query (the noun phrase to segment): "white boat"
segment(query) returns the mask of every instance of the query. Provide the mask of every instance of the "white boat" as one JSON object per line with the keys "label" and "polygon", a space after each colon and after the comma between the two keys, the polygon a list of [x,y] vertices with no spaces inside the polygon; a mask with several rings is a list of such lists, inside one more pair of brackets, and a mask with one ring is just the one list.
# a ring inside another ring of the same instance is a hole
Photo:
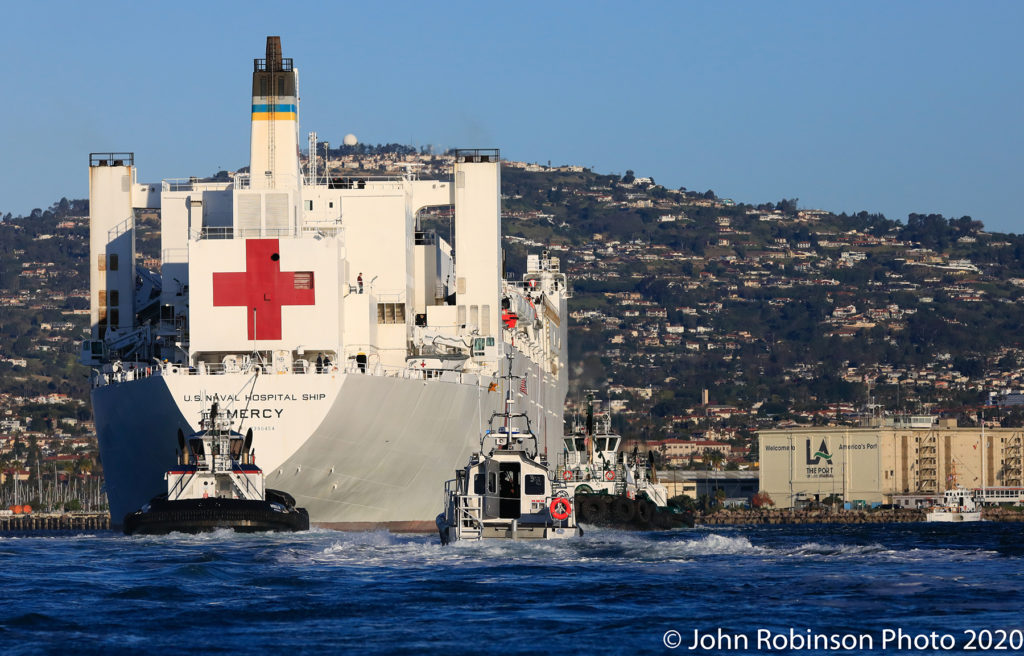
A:
{"label": "white boat", "polygon": [[[82,345],[81,361],[94,368],[92,400],[112,517],[118,519],[162,491],[167,454],[174,451],[174,427],[192,433],[200,410],[217,401],[241,431],[252,428],[254,448],[271,487],[293,494],[315,525],[355,529],[384,526],[396,530],[432,529],[437,489],[476,448],[483,419],[504,407],[500,363],[511,352],[529,391],[514,394],[516,410],[530,415],[543,451],[560,448],[567,381],[567,284],[556,257],[530,254],[521,280],[503,280],[500,223],[500,156],[497,150],[453,150],[450,179],[422,180],[410,174],[391,177],[343,177],[318,162],[315,134],[305,171],[298,155],[298,73],[275,37],[267,37],[266,58],[253,60],[250,169],[227,180],[185,179],[138,183],[133,153],[93,153],[90,157],[90,257],[92,337]],[[160,209],[161,271],[135,265],[135,211]],[[420,224],[422,209],[454,206],[455,248]],[[170,426],[170,430],[153,435],[152,426]]]}
{"label": "white boat", "polygon": [[512,361],[509,355],[505,411],[491,415],[488,429],[481,434],[479,449],[473,453],[465,467],[455,471],[456,477],[445,483],[444,510],[435,519],[442,545],[457,541],[565,539],[582,535],[574,514],[571,492],[564,483],[553,477],[547,462],[539,451],[538,439],[531,429],[528,415],[514,411]]}
{"label": "white boat", "polygon": [[956,484],[944,492],[942,503],[931,508],[926,514],[926,522],[975,522],[982,521],[981,511],[978,507],[973,491]]}
{"label": "white boat", "polygon": [[611,431],[611,413],[588,391],[585,423],[576,422],[572,433],[566,436],[556,475],[568,488],[581,523],[630,530],[668,529],[694,526],[694,514],[670,505],[666,488],[657,482],[657,474],[650,456],[635,449],[630,454],[620,450],[622,438]]}
{"label": "white boat", "polygon": [[279,531],[300,531],[309,529],[309,518],[306,509],[296,507],[294,499],[285,492],[265,488],[263,471],[255,464],[251,450],[253,435],[251,428],[244,436],[232,429],[232,421],[218,411],[218,404],[214,403],[209,410],[202,412],[201,430],[187,438],[178,430],[178,463],[165,474],[167,491],[124,518],[123,529],[126,534],[164,534],[172,532],[200,533],[224,528],[242,532]]}

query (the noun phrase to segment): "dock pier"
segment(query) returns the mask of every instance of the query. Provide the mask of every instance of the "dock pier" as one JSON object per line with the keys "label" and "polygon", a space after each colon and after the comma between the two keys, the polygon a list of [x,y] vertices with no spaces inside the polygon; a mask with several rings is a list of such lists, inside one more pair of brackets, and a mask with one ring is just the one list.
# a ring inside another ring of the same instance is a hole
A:
{"label": "dock pier", "polygon": [[0,516],[0,533],[4,534],[41,531],[71,531],[110,530],[110,513],[32,513]]}

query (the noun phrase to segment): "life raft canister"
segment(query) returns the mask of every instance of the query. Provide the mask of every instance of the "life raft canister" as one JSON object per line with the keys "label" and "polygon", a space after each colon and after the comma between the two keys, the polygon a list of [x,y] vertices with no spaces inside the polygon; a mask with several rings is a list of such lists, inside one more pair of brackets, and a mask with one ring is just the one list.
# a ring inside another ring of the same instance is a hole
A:
{"label": "life raft canister", "polygon": [[518,320],[518,316],[513,311],[506,309],[502,309],[502,320],[505,325],[507,329],[512,330],[516,327]]}
{"label": "life raft canister", "polygon": [[568,499],[561,497],[553,499],[550,505],[550,511],[553,518],[557,520],[565,520],[571,515],[571,505]]}
{"label": "life raft canister", "polygon": [[608,470],[610,471],[605,472],[604,477],[606,481],[614,481],[615,479],[615,472],[612,470]]}

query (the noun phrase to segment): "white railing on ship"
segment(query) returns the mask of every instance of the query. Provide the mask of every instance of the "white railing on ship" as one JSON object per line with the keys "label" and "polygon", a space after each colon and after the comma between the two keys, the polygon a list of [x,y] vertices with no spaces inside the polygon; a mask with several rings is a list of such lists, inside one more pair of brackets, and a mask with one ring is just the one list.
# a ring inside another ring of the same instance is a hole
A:
{"label": "white railing on ship", "polygon": [[202,363],[198,366],[191,366],[178,363],[168,363],[150,364],[140,362],[122,364],[116,371],[94,371],[93,386],[100,387],[162,376],[184,376],[223,375],[235,373],[249,375],[259,369],[263,375],[336,375],[340,373],[348,375],[363,375],[411,380],[435,380],[441,382],[471,385],[488,385],[492,379],[478,374],[447,370],[425,368],[417,369],[370,364],[361,367],[354,363],[342,366],[332,365],[318,373],[313,365],[303,372],[295,367],[278,372],[272,364],[249,363],[245,366],[240,365],[228,367],[221,363]]}
{"label": "white railing on ship", "polygon": [[205,226],[199,230],[190,230],[190,238],[194,240],[219,239],[236,239],[267,237],[288,237],[297,235],[297,230],[291,227],[273,228],[266,227],[242,228],[227,226]]}
{"label": "white railing on ship", "polygon": [[197,177],[186,178],[166,179],[162,181],[162,190],[174,192],[189,191],[200,189],[225,189],[232,184],[232,180],[222,180],[201,179]]}
{"label": "white railing on ship", "polygon": [[176,248],[166,248],[161,251],[161,261],[163,264],[174,263],[188,263],[188,248],[174,247]]}
{"label": "white railing on ship", "polygon": [[168,498],[174,500],[178,494],[184,491],[187,485],[197,473],[193,470],[187,477],[184,475],[179,476],[178,480],[168,493]]}
{"label": "white railing on ship", "polygon": [[193,229],[189,232],[191,240],[238,239],[269,237],[336,237],[344,234],[344,228],[338,223],[314,223],[305,225],[298,229],[292,227],[272,228],[266,227],[240,228],[229,226],[206,226],[198,230]]}
{"label": "white railing on ship", "polygon": [[124,234],[130,231],[134,228],[134,217],[129,217],[108,230],[108,241],[111,241],[123,234]]}

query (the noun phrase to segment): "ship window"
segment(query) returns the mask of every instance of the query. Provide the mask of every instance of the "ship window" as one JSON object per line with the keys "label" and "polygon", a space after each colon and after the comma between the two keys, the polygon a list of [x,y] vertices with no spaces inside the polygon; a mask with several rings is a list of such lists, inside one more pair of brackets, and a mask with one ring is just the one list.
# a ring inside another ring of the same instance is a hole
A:
{"label": "ship window", "polygon": [[299,290],[310,290],[314,289],[314,281],[313,272],[305,271],[303,272],[294,272],[293,281],[294,289]]}
{"label": "ship window", "polygon": [[115,328],[119,327],[119,311],[116,307],[109,310],[109,325]]}
{"label": "ship window", "polygon": [[278,80],[278,95],[281,96],[285,95],[285,81],[284,76],[279,76],[277,82]]}
{"label": "ship window", "polygon": [[494,472],[490,472],[488,475],[488,493],[492,494],[496,493],[497,489],[497,474]]}
{"label": "ship window", "polygon": [[98,271],[106,271],[106,258],[105,254],[99,254],[97,260]]}
{"label": "ship window", "polygon": [[102,312],[107,306],[107,290],[100,290],[99,292],[98,305],[101,309]]}
{"label": "ship window", "polygon": [[118,254],[111,254],[109,257],[109,271],[118,271]]}
{"label": "ship window", "polygon": [[313,202],[312,200],[308,200],[307,202],[306,200],[306,208],[309,212],[313,210]]}
{"label": "ship window", "polygon": [[263,77],[259,80],[260,92],[259,96],[267,96],[267,78]]}
{"label": "ship window", "polygon": [[485,343],[486,343],[484,338],[475,338],[473,344],[473,357],[482,356],[485,354]]}
{"label": "ship window", "polygon": [[474,494],[481,495],[485,493],[484,476],[481,472],[474,475],[474,485],[473,490]]}
{"label": "ship window", "polygon": [[524,476],[524,492],[528,495],[537,495],[544,494],[545,488],[544,482],[545,480],[545,476],[541,474],[528,474]]}
{"label": "ship window", "polygon": [[607,450],[606,447],[606,443],[605,438],[595,438],[595,447],[597,451],[603,451]]}
{"label": "ship window", "polygon": [[486,345],[489,346],[495,346],[495,338],[493,337],[487,337],[486,340]]}
{"label": "ship window", "polygon": [[119,290],[109,290],[109,302],[111,306],[115,306],[119,305]]}

